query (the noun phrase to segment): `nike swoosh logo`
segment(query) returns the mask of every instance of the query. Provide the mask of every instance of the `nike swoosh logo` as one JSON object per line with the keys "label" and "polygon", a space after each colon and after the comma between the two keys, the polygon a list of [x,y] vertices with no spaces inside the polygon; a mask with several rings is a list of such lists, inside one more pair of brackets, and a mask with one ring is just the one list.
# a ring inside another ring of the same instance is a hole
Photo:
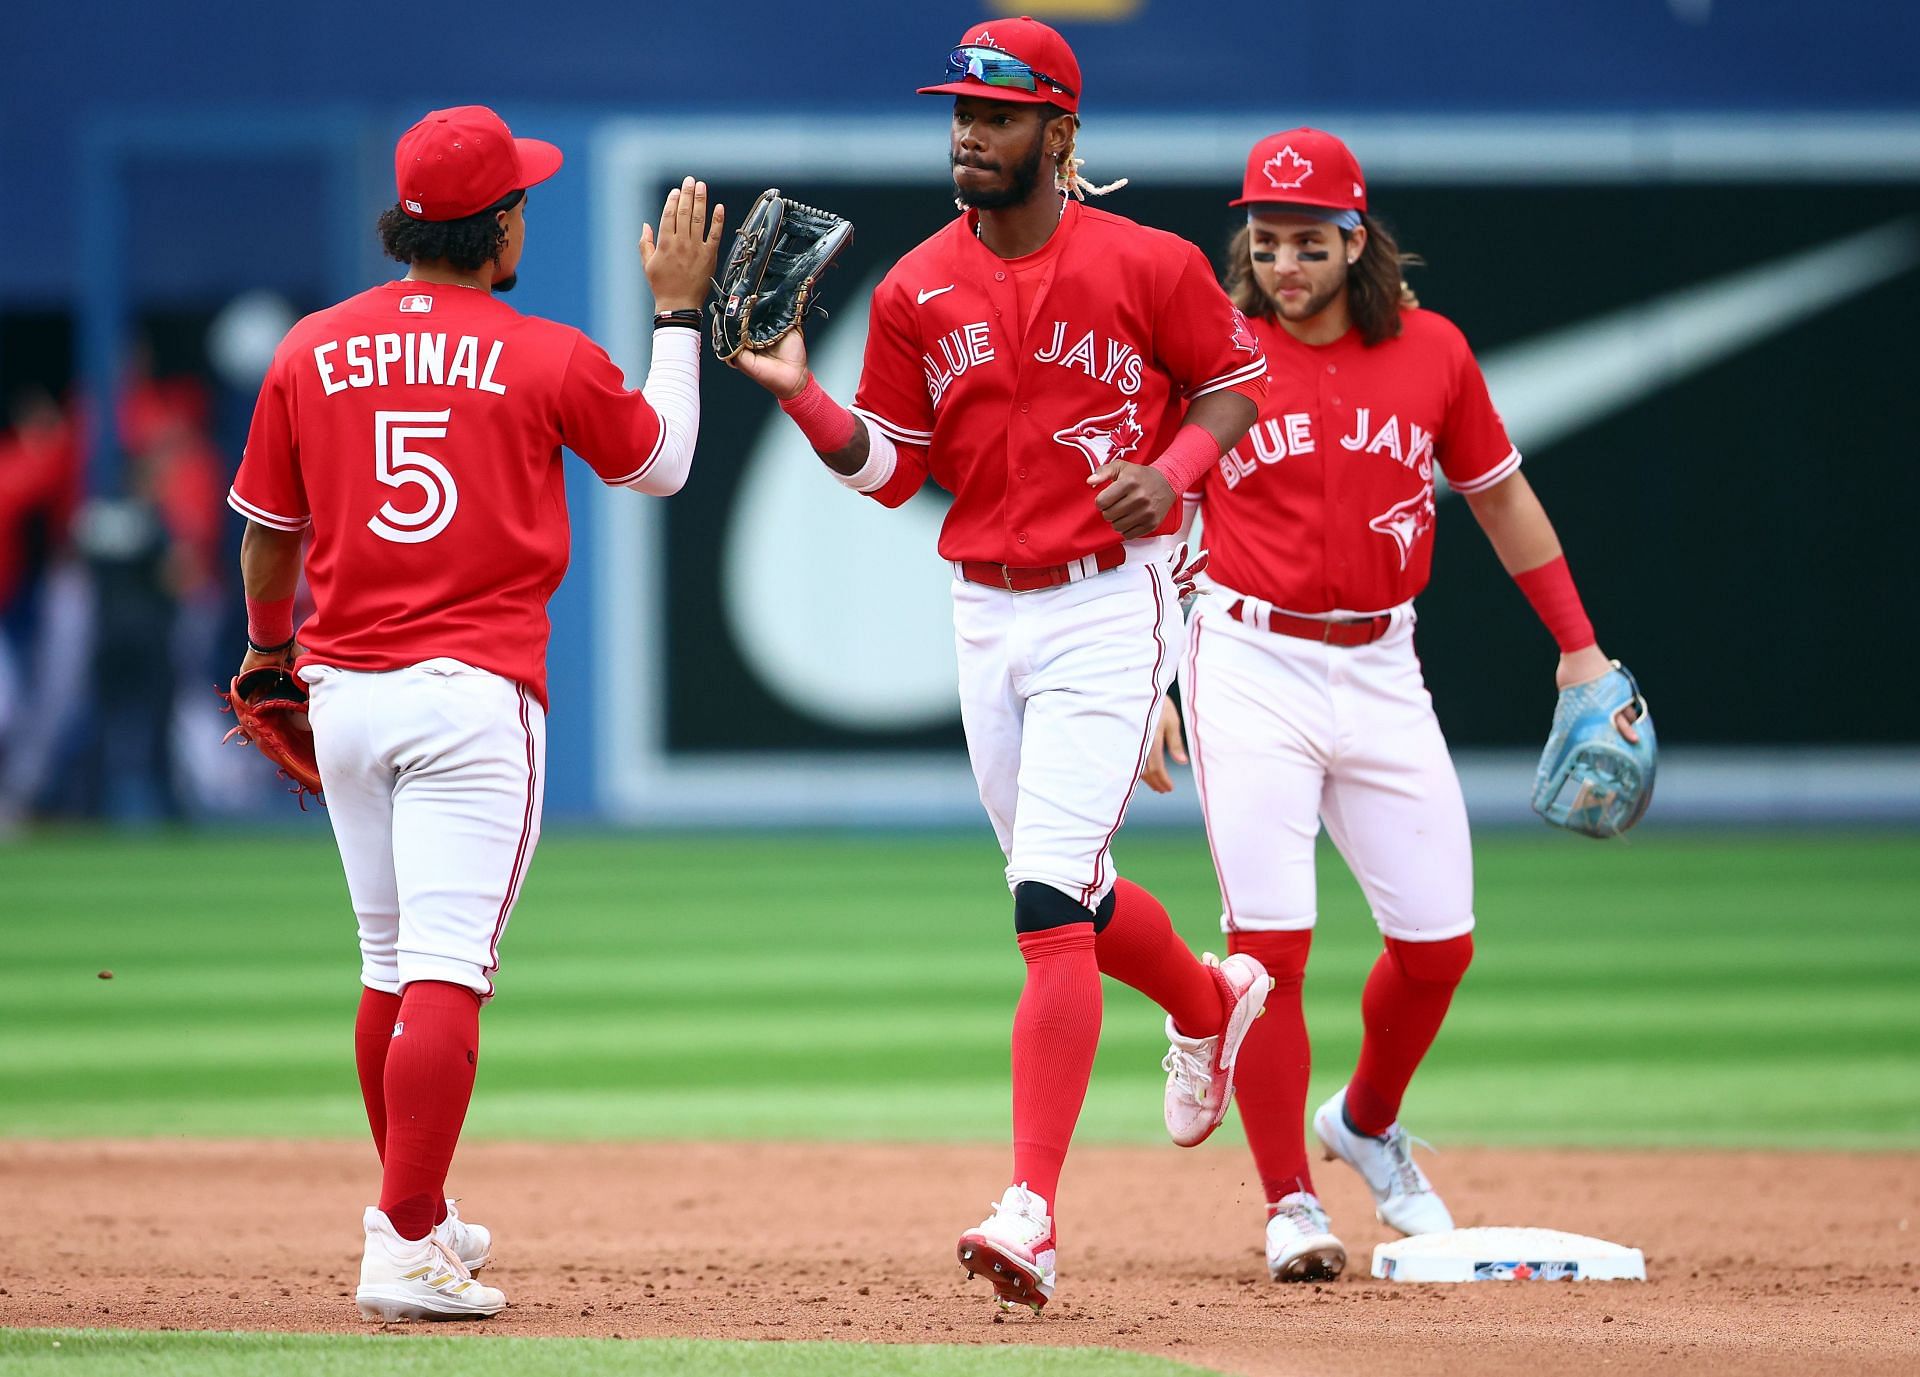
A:
{"label": "nike swoosh logo", "polygon": [[[954,720],[957,669],[950,617],[950,570],[933,552],[947,504],[929,492],[891,512],[832,483],[799,430],[771,409],[746,463],[726,539],[722,585],[725,613],[752,671],[776,699],[814,719],[857,731],[915,728]],[[1738,352],[1920,264],[1920,222],[1902,220],[1738,271],[1490,351],[1481,362],[1497,405],[1522,453],[1538,452]],[[857,386],[865,343],[865,327],[852,322],[825,335],[811,356],[815,374],[831,395],[850,398]],[[817,556],[821,549],[860,550],[863,566],[887,573],[862,585],[859,617],[845,616],[844,569]],[[880,284],[878,274],[849,298],[863,300]],[[877,624],[889,628],[886,637],[867,634]],[[919,293],[922,302],[953,287]]]}
{"label": "nike swoosh logo", "polygon": [[1897,276],[1920,263],[1920,225],[1909,219],[1886,224],[1491,351],[1481,360],[1490,391],[1512,437],[1524,454],[1541,450],[1731,356]]}
{"label": "nike swoosh logo", "polygon": [[922,304],[944,293],[954,290],[954,283],[940,288],[920,291],[917,296],[917,303]]}

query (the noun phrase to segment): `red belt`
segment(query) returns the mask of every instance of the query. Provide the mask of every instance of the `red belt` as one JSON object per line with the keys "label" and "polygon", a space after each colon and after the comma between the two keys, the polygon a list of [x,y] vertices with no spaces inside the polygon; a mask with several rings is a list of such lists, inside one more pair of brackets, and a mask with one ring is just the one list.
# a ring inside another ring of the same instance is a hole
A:
{"label": "red belt", "polygon": [[954,568],[961,578],[973,583],[1005,589],[1016,593],[1036,591],[1065,585],[1120,566],[1127,560],[1124,545],[1114,545],[1069,563],[1043,567],[1019,567],[990,562],[954,561]]}
{"label": "red belt", "polygon": [[[1297,616],[1269,608],[1264,616],[1265,628],[1271,632],[1336,646],[1351,647],[1369,644],[1382,638],[1393,624],[1390,612],[1353,620],[1328,621]],[[1228,614],[1238,620],[1244,620],[1245,600],[1237,600],[1228,607]]]}

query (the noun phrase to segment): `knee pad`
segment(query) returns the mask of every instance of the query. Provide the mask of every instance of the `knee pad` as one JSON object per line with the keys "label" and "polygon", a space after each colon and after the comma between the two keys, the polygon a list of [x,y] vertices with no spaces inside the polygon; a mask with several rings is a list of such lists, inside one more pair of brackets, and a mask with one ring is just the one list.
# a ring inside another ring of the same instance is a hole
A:
{"label": "knee pad", "polygon": [[1298,988],[1303,980],[1314,930],[1308,928],[1282,931],[1234,931],[1228,937],[1229,954],[1245,953],[1259,960],[1276,983],[1276,988]]}
{"label": "knee pad", "polygon": [[[1014,924],[1017,933],[1039,932],[1079,923],[1100,923],[1096,913],[1053,887],[1037,881],[1023,881],[1014,888]],[[1103,905],[1111,917],[1111,906]]]}
{"label": "knee pad", "polygon": [[1468,933],[1436,942],[1414,942],[1393,938],[1386,938],[1387,950],[1403,977],[1412,982],[1451,988],[1459,983],[1471,962],[1473,953],[1472,935]]}

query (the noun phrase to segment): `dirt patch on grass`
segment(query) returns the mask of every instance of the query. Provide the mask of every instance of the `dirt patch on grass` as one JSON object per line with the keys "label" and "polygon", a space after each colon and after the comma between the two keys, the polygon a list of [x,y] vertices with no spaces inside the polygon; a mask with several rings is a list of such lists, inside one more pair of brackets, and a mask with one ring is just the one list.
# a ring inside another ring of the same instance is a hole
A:
{"label": "dirt patch on grass", "polygon": [[[1265,1279],[1258,1191],[1238,1147],[1076,1150],[1062,1186],[1060,1291],[1044,1316],[996,1320],[985,1283],[964,1284],[952,1243],[1004,1185],[1005,1152],[986,1148],[820,1145],[468,1145],[453,1180],[466,1215],[495,1229],[497,1263],[484,1275],[512,1301],[499,1318],[438,1333],[1122,1346],[1242,1374],[1587,1372],[1920,1372],[1920,1157],[1896,1155],[1452,1151],[1430,1164],[1460,1223],[1552,1225],[1643,1247],[1650,1282],[1407,1286],[1369,1280],[1370,1249],[1385,1238],[1355,1177],[1336,1163],[1321,1168],[1319,1184],[1354,1260],[1340,1283],[1279,1286]],[[354,1331],[360,1211],[376,1184],[370,1147],[350,1143],[153,1141],[0,1144],[0,1325]]]}

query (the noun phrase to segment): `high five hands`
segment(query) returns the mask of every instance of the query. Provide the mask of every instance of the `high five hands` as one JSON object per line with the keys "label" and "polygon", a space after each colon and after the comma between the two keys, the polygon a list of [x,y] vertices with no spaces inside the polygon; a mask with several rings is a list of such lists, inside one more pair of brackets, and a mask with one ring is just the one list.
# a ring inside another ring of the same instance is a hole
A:
{"label": "high five hands", "polygon": [[708,184],[689,176],[666,196],[657,234],[652,224],[645,224],[639,246],[643,268],[653,293],[657,311],[698,310],[704,303],[717,265],[725,214],[723,205],[714,203],[708,216]]}

